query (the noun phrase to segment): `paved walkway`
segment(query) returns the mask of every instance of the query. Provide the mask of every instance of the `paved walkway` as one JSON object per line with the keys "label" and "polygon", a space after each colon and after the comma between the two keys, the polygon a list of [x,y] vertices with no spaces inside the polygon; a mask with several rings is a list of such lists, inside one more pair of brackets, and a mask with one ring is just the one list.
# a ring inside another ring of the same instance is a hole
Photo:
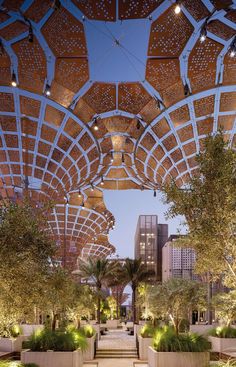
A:
{"label": "paved walkway", "polygon": [[128,332],[121,330],[117,329],[119,330],[114,329],[116,330],[109,330],[106,335],[102,336],[98,343],[98,349],[131,349],[136,348],[135,336],[128,335]]}

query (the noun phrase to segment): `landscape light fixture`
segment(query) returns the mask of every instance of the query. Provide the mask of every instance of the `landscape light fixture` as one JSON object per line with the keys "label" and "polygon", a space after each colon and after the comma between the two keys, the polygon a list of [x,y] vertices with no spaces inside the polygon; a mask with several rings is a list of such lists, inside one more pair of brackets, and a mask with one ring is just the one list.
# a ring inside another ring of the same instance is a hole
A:
{"label": "landscape light fixture", "polygon": [[47,83],[45,87],[45,94],[48,96],[52,95],[51,94],[51,88],[49,84]]}
{"label": "landscape light fixture", "polygon": [[174,12],[175,10],[175,14],[179,14],[181,12],[180,1],[177,0],[176,3],[175,8]]}
{"label": "landscape light fixture", "polygon": [[29,27],[28,36],[28,40],[31,44],[33,42],[34,38],[33,29],[31,24],[29,21]]}
{"label": "landscape light fixture", "polygon": [[13,87],[17,87],[17,81],[15,72],[13,70],[11,80],[11,84]]}
{"label": "landscape light fixture", "polygon": [[236,36],[235,36],[229,48],[229,52],[230,52],[229,54],[231,58],[235,57],[236,53]]}
{"label": "landscape light fixture", "polygon": [[99,129],[97,121],[97,118],[94,118],[93,125],[93,129],[96,131],[100,130]]}
{"label": "landscape light fixture", "polygon": [[200,33],[200,42],[202,43],[206,40],[207,36],[207,30],[206,25],[204,25],[201,30]]}

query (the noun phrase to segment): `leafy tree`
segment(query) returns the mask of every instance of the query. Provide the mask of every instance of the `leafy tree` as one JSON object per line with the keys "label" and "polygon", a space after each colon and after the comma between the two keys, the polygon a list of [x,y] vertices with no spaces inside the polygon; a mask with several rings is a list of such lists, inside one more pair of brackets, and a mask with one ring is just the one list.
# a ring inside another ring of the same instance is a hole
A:
{"label": "leafy tree", "polygon": [[153,319],[154,317],[150,309],[150,298],[152,293],[153,285],[152,285],[145,283],[141,283],[138,287],[138,294],[137,301],[137,305],[141,308],[142,312],[141,314],[144,319],[146,320],[150,318]]}
{"label": "leafy tree", "polygon": [[86,262],[81,260],[79,266],[79,271],[78,273],[81,278],[86,280],[96,287],[97,295],[97,320],[100,325],[101,319],[101,306],[102,290],[102,286],[107,285],[115,272],[115,267],[116,267],[114,263],[110,262],[106,259],[99,259],[89,258]]}
{"label": "leafy tree", "polygon": [[111,319],[114,319],[114,316],[116,312],[117,308],[117,302],[115,298],[116,297],[111,296],[109,296],[107,297],[108,307],[109,305]]}
{"label": "leafy tree", "polygon": [[3,201],[0,208],[0,302],[3,308],[16,317],[16,321],[28,320],[32,321],[34,307],[40,300],[45,279],[49,265],[49,258],[53,256],[55,247],[49,236],[44,208],[34,208],[26,201],[20,204]]}
{"label": "leafy tree", "polygon": [[195,307],[202,298],[206,298],[206,290],[201,283],[197,283],[197,282],[180,278],[172,278],[162,284],[157,286],[150,289],[150,310],[155,317],[169,318],[171,321],[177,334],[179,333],[180,322],[184,319],[188,319],[189,313],[193,307]]}
{"label": "leafy tree", "polygon": [[171,205],[167,215],[172,218],[178,215],[184,216],[186,220],[186,224],[188,228],[188,236],[178,242],[184,246],[191,247],[195,249],[197,257],[196,271],[201,274],[209,272],[212,274],[212,279],[219,277],[222,272],[228,272],[224,282],[229,286],[235,286],[236,274],[236,238],[235,234],[236,214],[236,153],[224,139],[223,133],[221,131],[216,134],[205,139],[204,150],[196,158],[199,167],[197,176],[191,178],[186,186],[181,188],[173,181],[163,187],[165,195],[165,202]]}
{"label": "leafy tree", "polygon": [[231,322],[236,319],[236,291],[234,290],[235,291],[231,291],[228,293],[219,293],[213,297],[212,302],[213,306],[215,309],[217,318],[221,319],[225,322],[226,326],[230,326]]}
{"label": "leafy tree", "polygon": [[128,285],[129,283],[132,289],[132,303],[133,319],[134,323],[137,323],[136,302],[136,292],[139,284],[142,282],[148,281],[148,280],[153,274],[153,272],[149,271],[145,265],[143,264],[141,259],[131,259],[127,258],[123,266],[123,272],[124,280],[125,278]]}

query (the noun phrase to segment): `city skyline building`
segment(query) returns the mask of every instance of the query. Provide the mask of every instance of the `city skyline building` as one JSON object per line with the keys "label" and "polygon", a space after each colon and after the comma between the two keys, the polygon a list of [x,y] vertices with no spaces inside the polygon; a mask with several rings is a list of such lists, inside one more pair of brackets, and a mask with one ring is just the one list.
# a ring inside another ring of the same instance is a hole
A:
{"label": "city skyline building", "polygon": [[161,282],[162,278],[162,249],[168,238],[168,224],[158,224],[158,215],[140,215],[138,219],[135,235],[135,239],[134,256],[136,259],[141,258],[143,263],[146,265],[149,270],[153,270],[155,274],[154,276],[156,280]]}

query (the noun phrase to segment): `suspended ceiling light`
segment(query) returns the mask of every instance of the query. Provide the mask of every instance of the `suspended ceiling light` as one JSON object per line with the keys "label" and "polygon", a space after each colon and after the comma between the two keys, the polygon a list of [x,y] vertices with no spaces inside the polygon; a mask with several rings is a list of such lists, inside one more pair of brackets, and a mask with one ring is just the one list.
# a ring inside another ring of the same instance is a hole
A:
{"label": "suspended ceiling light", "polygon": [[114,161],[113,152],[111,152],[111,156],[110,161],[112,164]]}
{"label": "suspended ceiling light", "polygon": [[104,180],[102,175],[101,178],[101,183],[100,183],[103,187],[104,183]]}
{"label": "suspended ceiling light", "polygon": [[81,206],[84,207],[85,206],[84,201],[83,201]]}
{"label": "suspended ceiling light", "polygon": [[184,86],[184,94],[187,98],[188,95],[190,95],[190,91],[187,81]]}
{"label": "suspended ceiling light", "polygon": [[81,192],[81,190],[79,188],[78,197],[81,198],[82,197]]}
{"label": "suspended ceiling light", "polygon": [[207,29],[205,25],[204,25],[201,30],[200,35],[200,42],[202,43],[206,40],[207,36]]}
{"label": "suspended ceiling light", "polygon": [[154,192],[153,196],[156,197],[157,195],[157,193],[155,189],[154,188]]}
{"label": "suspended ceiling light", "polygon": [[97,121],[97,118],[94,118],[93,127],[94,130],[96,131],[100,130],[99,129]]}
{"label": "suspended ceiling light", "polygon": [[17,87],[17,81],[15,72],[13,70],[11,80],[11,84],[13,87]]}
{"label": "suspended ceiling light", "polygon": [[91,191],[94,191],[94,186],[92,182],[91,185]]}
{"label": "suspended ceiling light", "polygon": [[122,163],[125,163],[125,156],[123,151],[122,154]]}
{"label": "suspended ceiling light", "polygon": [[31,23],[29,23],[28,39],[28,40],[31,44],[32,43],[34,39],[33,29]]}
{"label": "suspended ceiling light", "polygon": [[175,14],[179,14],[181,12],[180,1],[177,0],[176,3],[175,8],[174,12],[175,10]]}
{"label": "suspended ceiling light", "polygon": [[231,58],[235,57],[236,53],[236,38],[235,36],[229,48],[229,52],[230,52],[229,54]]}
{"label": "suspended ceiling light", "polygon": [[52,4],[52,8],[55,10],[56,10],[60,9],[61,5],[61,4],[60,0],[54,0]]}
{"label": "suspended ceiling light", "polygon": [[49,84],[47,83],[45,87],[45,94],[48,96],[52,95],[51,94],[51,88]]}
{"label": "suspended ceiling light", "polygon": [[139,118],[137,118],[136,128],[139,130],[141,127],[141,123]]}

